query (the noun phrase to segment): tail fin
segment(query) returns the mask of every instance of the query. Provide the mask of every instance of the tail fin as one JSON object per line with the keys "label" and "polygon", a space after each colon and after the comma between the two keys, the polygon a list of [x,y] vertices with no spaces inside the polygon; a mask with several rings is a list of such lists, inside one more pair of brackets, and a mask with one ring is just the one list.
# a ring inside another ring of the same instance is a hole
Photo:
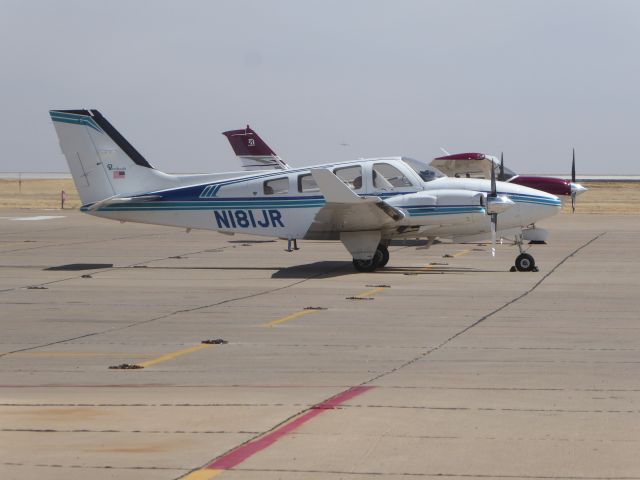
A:
{"label": "tail fin", "polygon": [[255,170],[283,170],[290,169],[290,166],[285,162],[247,125],[246,129],[228,131],[223,133],[227,138],[236,155],[239,159],[244,170],[250,171]]}
{"label": "tail fin", "polygon": [[97,110],[51,110],[50,115],[57,133],[62,151],[66,158],[73,178],[83,204],[91,204],[112,197],[138,194],[169,187],[172,183],[172,177],[156,170]]}

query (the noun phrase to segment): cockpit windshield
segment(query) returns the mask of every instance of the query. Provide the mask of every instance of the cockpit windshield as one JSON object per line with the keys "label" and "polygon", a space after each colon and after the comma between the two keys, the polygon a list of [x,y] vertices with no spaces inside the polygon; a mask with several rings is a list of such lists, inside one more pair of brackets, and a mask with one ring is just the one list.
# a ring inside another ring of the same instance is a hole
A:
{"label": "cockpit windshield", "polygon": [[436,168],[429,165],[421,161],[406,157],[402,157],[402,160],[418,174],[424,182],[428,182],[445,176],[441,171]]}

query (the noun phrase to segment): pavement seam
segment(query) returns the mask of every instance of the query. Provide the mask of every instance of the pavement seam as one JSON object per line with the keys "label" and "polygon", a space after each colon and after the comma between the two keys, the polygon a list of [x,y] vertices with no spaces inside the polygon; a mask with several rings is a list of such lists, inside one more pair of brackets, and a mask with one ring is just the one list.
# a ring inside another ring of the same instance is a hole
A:
{"label": "pavement seam", "polygon": [[[317,474],[332,474],[346,476],[352,476],[399,477],[434,477],[443,478],[447,477],[456,478],[485,478],[549,480],[640,480],[640,476],[563,476],[525,475],[479,474],[435,473],[387,472],[375,472],[363,471],[355,472],[351,471],[329,470],[278,469],[264,469],[236,468],[235,471],[242,472],[298,473]],[[126,467],[107,465],[79,465],[73,464],[69,465],[36,463],[12,462],[2,462],[0,465],[19,467],[34,467],[80,469],[95,470],[104,469],[126,471],[181,471],[188,470],[188,467],[156,466],[134,466]]]}
{"label": "pavement seam", "polygon": [[[107,268],[82,270],[80,274],[78,275],[36,284],[26,285],[0,290],[0,293],[5,293],[32,287],[37,287],[65,282],[71,280],[82,278],[87,272],[91,272],[91,275],[95,275],[113,270],[124,268],[134,268],[151,263],[170,259],[175,257],[175,255],[152,259],[123,266],[112,266]],[[211,249],[207,249],[198,251],[178,254],[180,257],[208,252]],[[108,240],[117,240],[134,238],[138,237],[119,237]],[[233,248],[236,246],[224,246],[219,249]],[[139,235],[142,236],[152,235],[151,233],[146,235]],[[54,245],[58,247],[62,245]]]}
{"label": "pavement seam", "polygon": [[480,478],[523,479],[560,480],[640,480],[639,476],[569,476],[555,475],[551,476],[537,475],[510,475],[471,473],[467,474],[451,473],[438,473],[386,472],[356,471],[324,470],[283,469],[263,469],[237,468],[236,471],[243,472],[295,473],[324,474],[332,474],[346,476],[367,476],[386,477],[390,476],[399,477],[435,477],[442,478],[446,477],[457,478]]}
{"label": "pavement seam", "polygon": [[0,353],[0,358],[20,352],[28,351],[68,342],[80,339],[104,334],[122,330],[168,318],[177,315],[184,313],[188,313],[218,306],[242,300],[244,300],[277,292],[332,273],[346,268],[346,264],[332,268],[291,283],[278,287],[224,300],[210,304],[177,310],[159,316],[122,326],[115,327],[74,337],[16,350]]}
{"label": "pavement seam", "polygon": [[54,247],[64,247],[87,244],[93,244],[100,243],[117,240],[129,239],[145,237],[152,236],[159,236],[162,234],[156,233],[150,233],[146,234],[129,235],[125,236],[106,239],[97,239],[84,241],[64,243],[60,243],[36,246],[10,250],[0,251],[0,254],[12,253]]}

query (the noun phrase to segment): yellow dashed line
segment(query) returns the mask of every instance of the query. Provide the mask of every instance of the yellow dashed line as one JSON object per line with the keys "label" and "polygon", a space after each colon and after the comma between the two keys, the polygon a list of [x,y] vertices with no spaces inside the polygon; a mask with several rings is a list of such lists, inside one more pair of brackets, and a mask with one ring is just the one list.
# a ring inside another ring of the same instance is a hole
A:
{"label": "yellow dashed line", "polygon": [[451,256],[456,257],[458,257],[466,255],[472,251],[471,249],[467,249],[456,253]]}
{"label": "yellow dashed line", "polygon": [[313,310],[303,310],[275,320],[268,323],[261,325],[267,327],[271,327],[290,321],[309,314],[318,312],[320,310]]}
{"label": "yellow dashed line", "polygon": [[212,346],[214,345],[208,344],[200,344],[195,346],[187,348],[163,355],[157,358],[149,360],[145,362],[139,363],[138,365],[145,368],[160,363],[167,361],[172,360],[180,356],[198,351]]}
{"label": "yellow dashed line", "polygon": [[[320,310],[310,309],[296,312],[292,314],[285,316],[262,325],[264,327],[271,327],[282,324],[286,322],[291,321],[306,315],[320,311]],[[370,297],[375,294],[388,288],[389,287],[378,287],[362,292],[355,296],[356,298],[363,297]]]}
{"label": "yellow dashed line", "polygon": [[389,287],[379,287],[361,293],[356,295],[356,297],[369,297],[383,290],[385,290]]}
{"label": "yellow dashed line", "polygon": [[184,480],[208,480],[217,476],[224,471],[223,470],[215,469],[201,469],[193,472],[182,478]]}

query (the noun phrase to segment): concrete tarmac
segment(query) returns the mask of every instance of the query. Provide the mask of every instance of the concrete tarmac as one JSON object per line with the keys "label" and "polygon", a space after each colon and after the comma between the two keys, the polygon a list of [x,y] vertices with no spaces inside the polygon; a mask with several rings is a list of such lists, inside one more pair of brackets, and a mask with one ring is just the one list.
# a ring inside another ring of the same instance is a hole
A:
{"label": "concrete tarmac", "polygon": [[[640,216],[561,215],[541,224],[552,232],[549,244],[530,248],[541,271],[534,273],[509,273],[517,248],[503,245],[493,260],[486,245],[435,244],[429,250],[395,243],[388,268],[372,274],[355,273],[341,243],[300,242],[301,250],[287,254],[284,241],[112,222],[71,211],[2,211],[0,223],[0,479],[86,479],[341,479],[437,477],[493,478],[640,479]],[[137,369],[109,369],[124,364],[143,366]],[[229,343],[201,344],[218,338]]]}

